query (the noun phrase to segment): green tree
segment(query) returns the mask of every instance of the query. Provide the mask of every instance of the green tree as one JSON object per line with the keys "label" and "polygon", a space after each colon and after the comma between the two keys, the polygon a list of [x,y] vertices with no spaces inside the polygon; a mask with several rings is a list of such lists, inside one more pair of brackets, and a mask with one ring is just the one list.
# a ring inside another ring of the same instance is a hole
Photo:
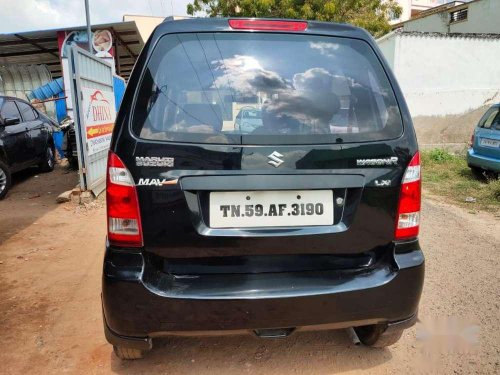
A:
{"label": "green tree", "polygon": [[255,17],[278,18],[289,18],[348,23],[363,27],[376,37],[380,37],[390,31],[389,19],[400,17],[402,9],[395,0],[194,0],[187,7],[187,13],[191,15],[203,13],[211,17]]}

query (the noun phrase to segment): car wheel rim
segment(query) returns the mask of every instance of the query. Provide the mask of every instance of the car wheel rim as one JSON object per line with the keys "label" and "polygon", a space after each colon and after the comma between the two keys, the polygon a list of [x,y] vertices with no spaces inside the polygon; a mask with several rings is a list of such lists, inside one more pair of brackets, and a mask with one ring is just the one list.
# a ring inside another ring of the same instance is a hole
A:
{"label": "car wheel rim", "polygon": [[49,147],[47,150],[47,162],[49,167],[52,167],[54,163],[54,157],[53,153],[52,148]]}
{"label": "car wheel rim", "polygon": [[6,186],[7,182],[7,178],[6,174],[3,169],[0,168],[0,192],[1,194],[4,190]]}

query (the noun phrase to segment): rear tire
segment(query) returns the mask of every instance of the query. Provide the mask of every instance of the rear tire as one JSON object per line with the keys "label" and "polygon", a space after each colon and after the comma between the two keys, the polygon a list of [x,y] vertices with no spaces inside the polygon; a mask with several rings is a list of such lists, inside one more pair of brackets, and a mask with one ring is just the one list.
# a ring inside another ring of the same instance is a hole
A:
{"label": "rear tire", "polygon": [[485,171],[486,179],[494,181],[499,179],[500,175],[499,173],[491,171]]}
{"label": "rear tire", "polygon": [[6,195],[11,185],[11,174],[9,169],[7,165],[1,161],[0,162],[0,200],[4,198]]}
{"label": "rear tire", "polygon": [[113,349],[115,354],[119,359],[124,360],[134,360],[143,358],[143,351],[136,349],[128,348],[120,346],[114,346],[113,344]]}
{"label": "rear tire", "polygon": [[372,325],[359,327],[355,327],[354,329],[360,340],[364,345],[376,348],[383,348],[395,344],[401,337],[404,330],[391,330],[390,332],[386,332],[387,326],[382,324],[378,324],[376,325]]}
{"label": "rear tire", "polygon": [[39,166],[41,172],[49,172],[53,171],[55,164],[55,157],[54,150],[51,145],[47,145],[47,150],[46,148],[45,156],[43,161]]}
{"label": "rear tire", "polygon": [[478,179],[485,179],[484,170],[478,167],[473,166],[469,166],[474,177]]}
{"label": "rear tire", "polygon": [[78,162],[78,158],[72,155],[68,155],[67,157],[69,165],[70,168],[74,170],[78,170],[79,169]]}

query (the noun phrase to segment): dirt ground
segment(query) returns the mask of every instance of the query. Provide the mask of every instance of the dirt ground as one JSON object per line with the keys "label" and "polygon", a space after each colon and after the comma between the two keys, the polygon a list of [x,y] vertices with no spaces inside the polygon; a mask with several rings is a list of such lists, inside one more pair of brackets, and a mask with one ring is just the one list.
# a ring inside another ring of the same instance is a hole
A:
{"label": "dirt ground", "polygon": [[499,284],[500,217],[485,213],[473,212],[446,204],[428,196],[424,198],[421,243],[426,255],[426,279],[419,315],[422,320],[429,322],[454,318],[470,324],[465,331],[479,342],[469,350],[453,348],[458,339],[450,334],[441,335],[441,346],[435,347],[431,355],[426,354],[427,344],[419,338],[432,331],[429,325],[421,324],[407,331],[399,342],[389,349],[377,350],[352,345],[344,331],[303,332],[281,340],[258,339],[252,336],[201,338],[172,337],[156,341],[154,350],[141,361],[121,362],[115,358],[103,335],[100,302],[100,282],[105,230],[105,209],[101,201],[88,207],[54,203],[57,194],[74,187],[77,182],[76,174],[59,169],[50,174],[35,175],[36,171],[29,171],[15,177],[15,185],[6,199],[0,203],[0,374],[58,374],[62,373],[91,374],[109,373],[128,374],[148,373],[183,374],[326,374],[367,372],[371,374],[432,373],[449,374],[500,373],[500,311]]}

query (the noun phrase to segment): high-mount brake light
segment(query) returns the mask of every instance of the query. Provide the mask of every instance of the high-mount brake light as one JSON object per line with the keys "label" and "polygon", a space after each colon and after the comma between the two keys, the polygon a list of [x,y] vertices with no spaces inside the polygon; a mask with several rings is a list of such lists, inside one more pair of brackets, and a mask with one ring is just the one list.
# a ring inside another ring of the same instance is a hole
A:
{"label": "high-mount brake light", "polygon": [[107,204],[108,234],[108,239],[111,245],[126,247],[142,247],[143,243],[141,222],[136,188],[132,176],[118,156],[111,151],[108,155],[107,180],[106,196]]}
{"label": "high-mount brake light", "polygon": [[408,166],[404,174],[401,185],[395,232],[395,240],[402,240],[417,237],[419,232],[420,215],[421,205],[421,174],[420,155],[418,151],[413,157]]}
{"label": "high-mount brake light", "polygon": [[285,21],[269,20],[247,19],[229,19],[229,24],[233,29],[252,30],[284,31],[303,31],[307,29],[309,23],[302,21]]}

